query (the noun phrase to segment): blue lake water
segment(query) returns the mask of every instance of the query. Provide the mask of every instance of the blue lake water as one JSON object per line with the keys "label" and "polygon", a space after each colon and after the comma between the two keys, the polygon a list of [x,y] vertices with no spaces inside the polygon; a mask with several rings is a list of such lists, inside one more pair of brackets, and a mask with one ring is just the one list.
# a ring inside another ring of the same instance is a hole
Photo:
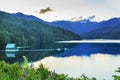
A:
{"label": "blue lake water", "polygon": [[77,56],[90,56],[92,54],[100,53],[107,54],[116,55],[120,53],[120,44],[114,43],[110,44],[112,43],[105,43],[107,44],[103,43],[104,44],[100,43],[81,43],[75,46],[71,49],[69,49],[69,50],[59,54],[55,55],[57,57],[61,57],[72,56],[76,55]]}
{"label": "blue lake water", "polygon": [[[22,52],[22,51],[18,53],[20,55],[18,55],[21,59],[23,58],[19,56],[25,55],[34,59],[37,55],[35,54],[39,54],[39,56],[43,59],[37,60],[39,61],[34,62],[35,66],[39,65],[40,62],[42,62],[45,66],[51,70],[55,70],[58,73],[63,73],[67,74],[72,77],[78,77],[83,74],[85,74],[89,77],[96,77],[97,79],[98,80],[104,80],[102,79],[109,80],[113,80],[112,75],[117,74],[115,71],[119,66],[120,68],[120,44],[118,43],[81,43],[65,51],[58,54],[47,55],[45,58],[46,54],[38,50],[39,51],[32,51]],[[16,59],[13,58],[12,60],[14,59],[16,62]]]}
{"label": "blue lake water", "polygon": [[58,73],[63,73],[67,74],[72,77],[78,77],[83,74],[85,74],[89,77],[96,77],[97,79],[98,80],[104,80],[102,79],[109,80],[113,80],[112,75],[117,74],[115,71],[119,66],[120,68],[120,44],[114,43],[115,44],[108,43],[104,44],[96,43],[81,43],[66,51],[59,54],[53,55],[54,56],[45,57],[44,59],[40,60],[43,64],[51,70],[55,70]]}

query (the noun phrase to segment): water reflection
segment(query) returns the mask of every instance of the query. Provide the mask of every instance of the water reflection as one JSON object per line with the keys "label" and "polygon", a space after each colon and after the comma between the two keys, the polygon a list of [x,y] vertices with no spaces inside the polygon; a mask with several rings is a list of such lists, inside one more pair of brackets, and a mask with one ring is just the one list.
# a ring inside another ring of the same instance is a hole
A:
{"label": "water reflection", "polygon": [[[51,70],[55,70],[58,73],[62,73],[69,74],[69,76],[75,77],[79,77],[80,75],[84,73],[89,77],[94,77],[94,76],[99,80],[103,80],[104,77],[107,80],[113,80],[112,77],[113,74],[115,74],[115,70],[120,66],[120,44],[116,43],[112,44],[114,43],[98,44],[100,43],[83,43],[79,44],[70,49],[67,49],[66,47],[65,51],[60,53],[59,48],[57,50],[47,51],[19,51],[16,56],[15,58],[8,58],[4,57],[5,60],[11,62],[18,62],[16,61],[22,62],[23,58],[22,57],[23,55],[27,57],[29,61],[33,61],[40,60],[34,63],[36,68],[40,63],[40,62],[42,63]],[[0,56],[5,56],[4,54],[0,54]],[[51,56],[52,57],[47,57],[47,56]],[[2,58],[0,58],[0,59],[4,59]],[[58,53],[60,54],[57,54]]]}
{"label": "water reflection", "polygon": [[75,56],[90,56],[91,54],[102,53],[106,54],[107,53],[114,55],[116,55],[120,53],[120,44],[114,43],[115,44],[111,43],[105,43],[107,44],[103,43],[105,44],[97,43],[82,43],[80,44],[79,44],[73,47],[73,48],[66,51],[62,53],[54,55],[54,56],[59,57]]}
{"label": "water reflection", "polygon": [[40,62],[44,64],[45,66],[51,70],[55,70],[58,73],[64,73],[69,75],[70,76],[74,77],[78,77],[84,73],[85,74],[90,77],[91,77],[95,76],[97,79],[98,80],[104,80],[102,79],[109,80],[113,80],[112,75],[115,74],[115,70],[120,66],[120,55],[116,55],[104,54],[96,53],[98,54],[92,54],[92,55],[88,57],[89,56],[78,56],[62,57],[47,57],[41,60],[34,63],[36,68],[40,63]]}
{"label": "water reflection", "polygon": [[61,52],[57,50],[53,50],[47,51],[49,50],[45,51],[41,50],[43,51],[37,50],[32,51],[34,50],[21,50],[17,51],[13,52],[15,51],[10,51],[10,52],[2,50],[1,52],[0,50],[0,60],[4,60],[8,63],[21,62],[19,63],[23,62],[23,56],[26,56],[28,58],[29,62],[34,61],[36,61],[45,57],[50,56],[56,53]]}

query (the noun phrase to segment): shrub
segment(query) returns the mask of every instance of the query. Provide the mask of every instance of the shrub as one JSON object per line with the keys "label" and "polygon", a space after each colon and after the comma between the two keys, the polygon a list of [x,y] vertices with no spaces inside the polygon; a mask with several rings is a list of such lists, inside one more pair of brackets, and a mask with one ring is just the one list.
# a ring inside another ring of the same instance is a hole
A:
{"label": "shrub", "polygon": [[12,64],[8,64],[4,62],[6,61],[0,61],[0,80],[96,80],[95,78],[91,78],[91,79],[84,75],[83,75],[79,78],[71,78],[67,76],[69,75],[62,74],[58,74],[54,72],[56,71],[51,72],[53,71],[50,71],[41,64],[39,67],[39,68],[36,69],[29,67],[27,58],[24,56],[23,59],[24,57],[24,62],[21,64],[16,63]]}

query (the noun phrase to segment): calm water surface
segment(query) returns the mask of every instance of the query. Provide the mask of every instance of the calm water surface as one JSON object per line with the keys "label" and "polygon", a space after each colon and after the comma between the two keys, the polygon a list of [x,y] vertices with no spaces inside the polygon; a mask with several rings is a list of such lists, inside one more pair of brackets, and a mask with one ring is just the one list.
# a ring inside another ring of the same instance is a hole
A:
{"label": "calm water surface", "polygon": [[[84,43],[80,44],[79,44],[73,48],[69,50],[59,54],[53,56],[47,57],[43,58],[45,59],[40,60],[43,64],[51,70],[55,70],[58,73],[63,73],[67,74],[72,77],[78,77],[83,74],[85,74],[89,77],[96,77],[97,79],[98,80],[104,80],[102,79],[109,80],[113,80],[112,75],[117,74],[115,71],[119,66],[120,68],[120,44],[109,44],[111,43],[103,44],[97,44],[93,43],[87,44],[88,43],[82,44]],[[38,60],[36,63],[35,61],[36,67],[39,63],[39,61]]]}

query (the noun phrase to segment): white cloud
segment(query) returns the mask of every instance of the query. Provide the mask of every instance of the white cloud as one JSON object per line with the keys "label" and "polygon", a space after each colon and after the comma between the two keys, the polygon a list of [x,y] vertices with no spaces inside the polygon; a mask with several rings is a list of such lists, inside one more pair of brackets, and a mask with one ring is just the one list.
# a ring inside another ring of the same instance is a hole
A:
{"label": "white cloud", "polygon": [[[0,10],[11,12],[22,12],[26,14],[31,14],[46,20],[53,21],[51,20],[64,19],[66,20],[76,16],[84,16],[82,17],[86,18],[92,15],[101,16],[106,16],[111,17],[120,16],[120,5],[119,7],[120,0],[0,0]],[[48,8],[46,7],[50,7],[54,10],[56,11],[49,13],[45,15],[40,15],[34,12],[37,11],[39,11],[37,10]],[[55,17],[56,16],[58,17]]]}

